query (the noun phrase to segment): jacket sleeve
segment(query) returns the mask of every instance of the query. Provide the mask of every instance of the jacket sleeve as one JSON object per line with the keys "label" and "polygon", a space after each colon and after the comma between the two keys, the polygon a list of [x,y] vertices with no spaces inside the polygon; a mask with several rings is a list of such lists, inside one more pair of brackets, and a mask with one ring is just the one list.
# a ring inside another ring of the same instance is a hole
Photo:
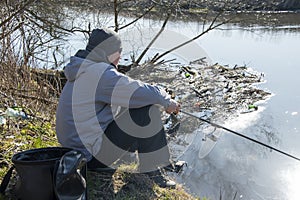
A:
{"label": "jacket sleeve", "polygon": [[130,108],[137,108],[149,105],[156,104],[162,105],[163,107],[167,108],[170,102],[170,96],[166,93],[164,89],[159,88],[159,87],[144,83],[140,81],[129,78],[129,77],[118,72],[113,68],[108,68],[104,73],[99,82],[97,89],[96,100],[104,102],[108,104],[120,106]]}

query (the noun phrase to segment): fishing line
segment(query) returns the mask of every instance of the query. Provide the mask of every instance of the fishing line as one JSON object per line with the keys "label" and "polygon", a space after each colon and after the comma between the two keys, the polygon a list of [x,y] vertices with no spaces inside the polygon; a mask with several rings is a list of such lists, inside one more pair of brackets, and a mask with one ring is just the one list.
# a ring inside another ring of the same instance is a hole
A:
{"label": "fishing line", "polygon": [[196,118],[213,126],[217,128],[220,128],[227,131],[239,136],[256,143],[268,148],[275,151],[280,153],[284,155],[294,159],[298,161],[300,161],[300,158],[294,156],[290,154],[280,150],[276,148],[266,144],[254,139],[242,134],[232,130],[220,125],[197,116],[191,113],[187,112],[183,110],[179,111],[189,116]]}

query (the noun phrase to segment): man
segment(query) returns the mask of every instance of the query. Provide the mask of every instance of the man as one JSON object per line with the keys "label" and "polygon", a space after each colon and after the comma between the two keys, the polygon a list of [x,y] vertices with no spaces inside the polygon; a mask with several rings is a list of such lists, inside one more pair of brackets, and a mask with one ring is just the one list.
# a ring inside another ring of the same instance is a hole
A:
{"label": "man", "polygon": [[140,172],[148,174],[160,187],[175,187],[175,182],[166,179],[162,174],[160,169],[171,164],[169,151],[165,134],[157,105],[163,106],[167,113],[177,113],[180,109],[180,104],[171,99],[163,89],[132,79],[118,71],[118,64],[120,59],[122,47],[121,41],[118,34],[108,29],[95,29],[92,32],[85,50],[79,50],[75,55],[71,57],[69,64],[65,67],[64,72],[68,80],[61,94],[57,110],[56,121],[56,130],[58,139],[62,146],[76,149],[82,151],[85,155],[88,161],[88,168],[92,170],[99,169],[105,169],[121,157],[127,152],[138,152],[139,166]]}

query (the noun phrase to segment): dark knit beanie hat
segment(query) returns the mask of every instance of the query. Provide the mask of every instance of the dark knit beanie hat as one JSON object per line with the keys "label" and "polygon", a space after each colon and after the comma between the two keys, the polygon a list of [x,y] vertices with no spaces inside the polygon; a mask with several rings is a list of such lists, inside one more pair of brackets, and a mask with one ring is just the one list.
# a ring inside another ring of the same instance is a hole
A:
{"label": "dark knit beanie hat", "polygon": [[94,52],[97,53],[97,51],[105,52],[106,56],[108,56],[116,52],[121,50],[122,47],[121,40],[117,33],[111,30],[103,28],[104,29],[94,29],[91,34],[89,38],[88,45],[87,43],[86,50],[90,52],[92,51],[96,51]]}

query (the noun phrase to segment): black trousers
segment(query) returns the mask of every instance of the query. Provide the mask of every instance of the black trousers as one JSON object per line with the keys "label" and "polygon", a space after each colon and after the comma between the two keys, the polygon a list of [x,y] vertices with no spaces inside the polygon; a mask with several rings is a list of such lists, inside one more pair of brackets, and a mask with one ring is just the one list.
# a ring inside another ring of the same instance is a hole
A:
{"label": "black trousers", "polygon": [[170,164],[170,155],[166,137],[161,118],[161,114],[158,107],[154,105],[128,110],[123,113],[112,122],[109,125],[105,131],[100,151],[88,165],[95,165],[97,162],[100,167],[104,165],[109,166],[128,152],[138,152],[139,164],[139,168],[140,172],[146,172],[153,171],[160,167],[166,166]]}

